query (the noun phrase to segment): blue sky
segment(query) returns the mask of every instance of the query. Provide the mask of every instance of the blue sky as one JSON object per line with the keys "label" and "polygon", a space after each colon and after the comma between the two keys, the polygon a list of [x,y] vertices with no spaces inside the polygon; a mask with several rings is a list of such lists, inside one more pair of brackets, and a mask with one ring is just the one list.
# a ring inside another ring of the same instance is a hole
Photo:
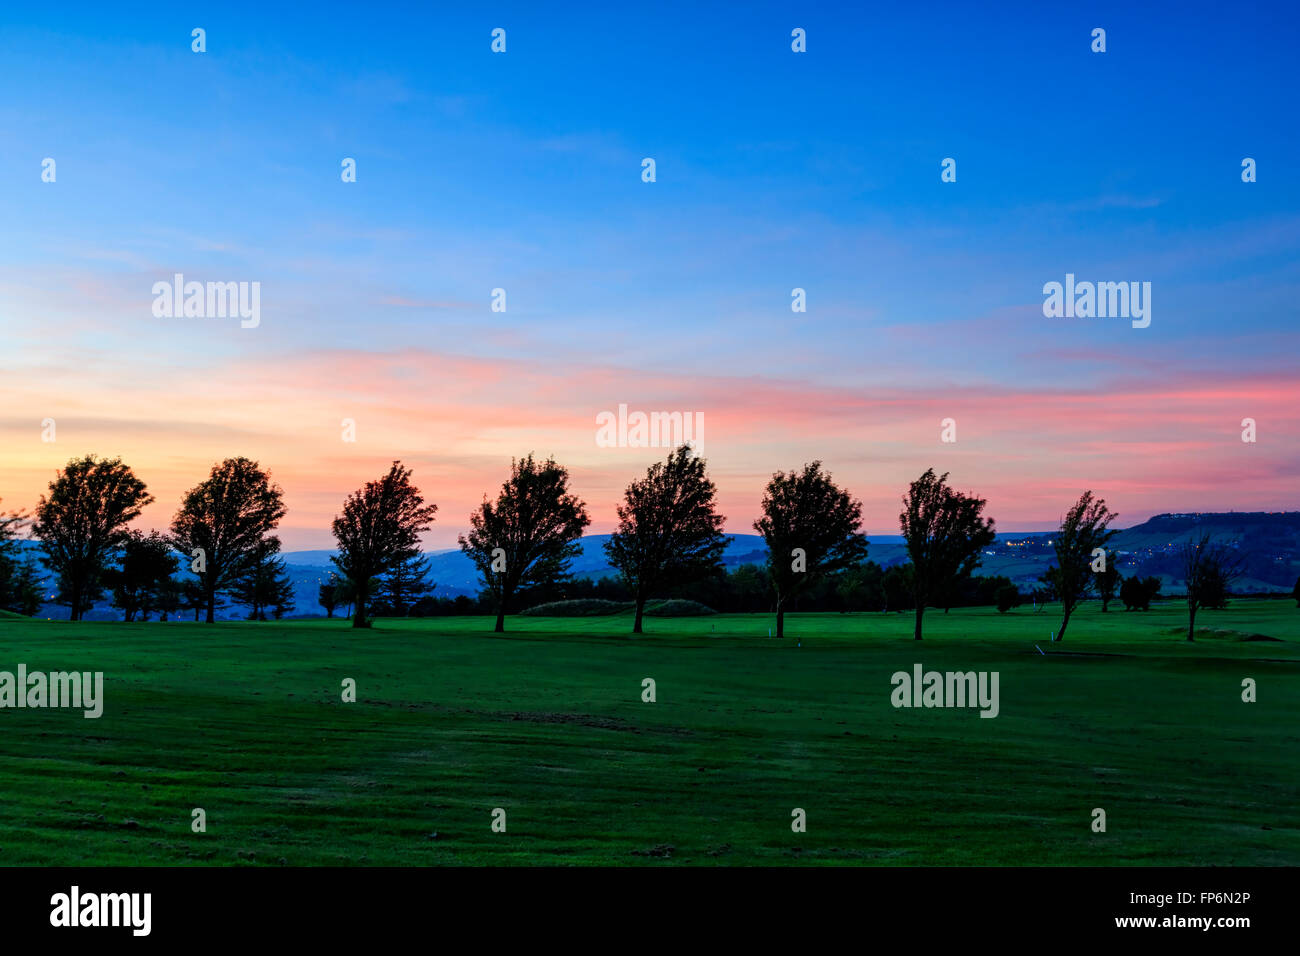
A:
{"label": "blue sky", "polygon": [[[349,394],[345,362],[327,380],[277,371],[308,353],[428,357],[357,384],[359,397],[413,383],[460,402],[485,379],[464,373],[464,363],[535,364],[555,374],[503,403],[517,409],[517,443],[548,440],[568,382],[583,395],[579,412],[629,401],[712,412],[720,422],[772,414],[774,435],[732,445],[717,431],[717,460],[738,482],[854,440],[835,428],[785,424],[770,408],[717,407],[727,394],[775,389],[839,418],[836,395],[865,415],[896,394],[917,402],[1005,390],[1008,421],[1037,395],[1101,397],[1161,384],[1166,398],[1209,376],[1219,393],[1294,373],[1300,227],[1294,94],[1300,17],[1291,6],[998,4],[859,9],[844,5],[747,4],[721,13],[678,4],[643,7],[492,5],[473,11],[318,4],[308,13],[226,2],[171,10],[168,5],[22,7],[4,12],[0,68],[0,343],[12,385],[9,436],[75,391],[80,401],[62,414],[112,441],[115,402],[140,426],[141,407],[172,404],[209,433],[272,437],[298,427],[303,408]],[[194,279],[261,281],[265,320],[254,335],[209,322],[160,327],[148,312],[150,285],[179,271]],[[1065,276],[1154,283],[1153,326],[1139,332],[1120,321],[1053,323],[1041,317],[1042,285]],[[266,391],[294,382],[293,402],[226,395],[226,409],[195,422],[207,384],[258,365]],[[982,449],[985,473],[1002,476],[1026,440]],[[1179,507],[1223,503],[1221,478],[1206,477]],[[1123,453],[1091,436],[1099,479]],[[1268,480],[1288,474],[1295,454],[1278,446]],[[468,478],[488,445],[454,452]],[[15,466],[22,488],[44,473],[44,460]],[[791,314],[790,289],[807,289],[809,312]],[[958,182],[939,183],[941,158],[957,159]],[[340,183],[341,158],[357,159],[358,183]],[[487,310],[494,287],[508,290],[507,314]],[[1240,182],[1242,157],[1258,160],[1259,182]],[[492,28],[507,29],[507,54],[489,52]],[[899,436],[899,468],[924,469]],[[807,30],[808,53],[790,52],[792,28]],[[57,184],[39,181],[44,156],[57,160]],[[207,53],[190,52],[190,30],[207,30]],[[656,159],[658,182],[641,183],[641,159]],[[1107,52],[1090,52],[1090,31],[1106,28]],[[1275,422],[1270,434],[1295,438],[1294,421]],[[412,453],[392,440],[373,459]],[[1185,428],[1201,404],[1170,419]]]}

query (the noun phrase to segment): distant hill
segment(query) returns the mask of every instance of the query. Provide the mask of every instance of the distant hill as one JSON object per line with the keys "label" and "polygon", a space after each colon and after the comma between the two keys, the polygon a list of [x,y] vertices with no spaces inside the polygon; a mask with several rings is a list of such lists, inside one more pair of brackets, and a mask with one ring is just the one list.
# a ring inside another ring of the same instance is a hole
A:
{"label": "distant hill", "polygon": [[[1238,548],[1247,571],[1233,589],[1242,592],[1289,592],[1300,572],[1300,512],[1230,512],[1190,514],[1162,514],[1118,533],[1112,543],[1121,555],[1120,569],[1125,574],[1155,575],[1164,579],[1166,595],[1181,591],[1176,551],[1181,544],[1206,531]],[[1030,588],[1053,561],[1052,542],[1056,531],[999,533],[994,544],[983,554],[979,575],[1006,575],[1024,588]],[[333,570],[330,549],[284,552],[283,556],[295,592],[296,616],[320,614],[316,592]],[[478,594],[479,581],[472,563],[458,548],[427,552],[437,597]],[[605,559],[603,546],[611,535],[589,535],[580,540],[581,552],[571,565],[574,575],[595,578],[615,573]],[[727,567],[766,562],[767,552],[761,536],[750,534],[732,534],[722,558]],[[903,539],[898,535],[869,535],[869,559],[887,567],[907,560]],[[88,619],[113,619],[120,616],[103,601],[88,615]],[[67,609],[47,604],[40,615],[66,619]],[[224,620],[243,616],[240,608],[228,608],[219,614]],[[23,547],[39,554],[39,544],[21,541]],[[51,594],[54,582],[46,580]]]}

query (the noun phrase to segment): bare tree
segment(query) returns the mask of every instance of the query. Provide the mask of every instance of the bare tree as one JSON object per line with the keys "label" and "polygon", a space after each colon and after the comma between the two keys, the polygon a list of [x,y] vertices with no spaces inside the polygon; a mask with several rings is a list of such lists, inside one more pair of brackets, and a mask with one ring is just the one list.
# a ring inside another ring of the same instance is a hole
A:
{"label": "bare tree", "polygon": [[1236,550],[1224,544],[1213,542],[1211,534],[1205,533],[1198,538],[1187,542],[1179,549],[1184,579],[1186,583],[1189,618],[1187,641],[1194,641],[1194,624],[1198,608],[1209,606],[1213,607],[1220,601],[1225,601],[1232,583],[1243,573],[1243,560]]}

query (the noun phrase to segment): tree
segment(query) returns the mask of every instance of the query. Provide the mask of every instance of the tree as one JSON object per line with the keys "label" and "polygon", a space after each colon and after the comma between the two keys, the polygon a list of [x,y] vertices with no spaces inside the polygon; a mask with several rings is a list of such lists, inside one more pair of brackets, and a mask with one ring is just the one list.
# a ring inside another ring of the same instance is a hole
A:
{"label": "tree", "polygon": [[11,579],[10,596],[3,608],[28,617],[34,616],[39,610],[44,598],[41,578],[34,563],[28,559],[22,561],[18,566],[15,577]]}
{"label": "tree", "polygon": [[32,617],[38,611],[43,599],[40,577],[30,556],[24,557],[18,543],[17,535],[30,523],[25,513],[17,511],[6,514],[0,512],[0,609]]}
{"label": "tree", "polygon": [[1021,602],[1021,598],[1018,589],[1015,585],[1008,584],[1001,587],[996,591],[997,610],[1001,613],[1006,613],[1013,608],[1019,606]]}
{"label": "tree", "polygon": [[206,622],[213,623],[219,593],[234,587],[257,559],[264,540],[286,514],[282,490],[256,462],[241,457],[228,459],[213,466],[209,477],[186,493],[171,526],[174,546],[192,561],[191,568],[199,577],[206,607]]}
{"label": "tree", "polygon": [[331,574],[328,580],[320,584],[318,591],[318,603],[327,610],[327,618],[333,618],[334,611],[339,604],[338,589],[339,580],[336,574]]}
{"label": "tree", "polygon": [[249,620],[265,621],[267,609],[279,608],[281,617],[287,607],[291,611],[293,589],[287,574],[285,563],[278,555],[282,545],[277,536],[268,536],[261,541],[254,554],[234,584],[232,595],[236,603],[250,607]]}
{"label": "tree", "polygon": [[1300,577],[1297,577],[1297,579],[1293,589],[1292,596],[1297,601],[1297,607],[1300,608]]}
{"label": "tree", "polygon": [[[845,610],[879,610],[886,605],[886,593],[883,585],[884,571],[877,562],[867,561],[844,570],[836,576],[836,590]],[[739,569],[730,576],[734,579],[738,577]],[[753,568],[747,564],[741,568]]]}
{"label": "tree", "polygon": [[1186,588],[1189,617],[1187,640],[1194,641],[1194,624],[1197,610],[1202,607],[1224,606],[1232,582],[1242,574],[1242,560],[1235,550],[1223,544],[1213,542],[1209,532],[1183,544],[1180,550],[1180,556]]}
{"label": "tree", "polygon": [[964,570],[942,584],[938,589],[932,600],[937,606],[941,606],[945,614],[950,613],[950,608],[955,604],[961,607],[965,595],[978,589],[973,576],[969,570]]}
{"label": "tree", "polygon": [[1035,592],[1035,597],[1044,605],[1058,600],[1057,585],[1057,569],[1054,563],[1036,579],[1040,586]]}
{"label": "tree", "polygon": [[1143,580],[1141,593],[1143,610],[1149,610],[1151,602],[1160,595],[1162,585],[1159,577],[1153,576],[1149,576]]}
{"label": "tree", "polygon": [[410,483],[411,470],[395,460],[384,478],[369,482],[345,501],[342,514],[335,518],[332,526],[339,553],[331,559],[343,575],[350,580],[354,589],[355,610],[352,627],[370,627],[366,614],[366,605],[375,578],[391,572],[399,563],[418,551],[420,534],[427,530],[437,510],[434,504],[426,505],[418,489]]}
{"label": "tree", "polygon": [[180,586],[179,607],[185,610],[194,612],[194,622],[198,622],[200,614],[207,606],[207,600],[201,580],[187,577]]}
{"label": "tree", "polygon": [[345,576],[331,575],[335,583],[335,599],[336,605],[344,608],[344,618],[352,618],[356,590],[355,585]]}
{"label": "tree", "polygon": [[1118,516],[1107,508],[1104,499],[1096,498],[1090,490],[1086,490],[1066,514],[1054,542],[1056,565],[1048,572],[1052,577],[1054,589],[1062,605],[1063,619],[1055,640],[1063,641],[1071,614],[1093,584],[1094,563],[1106,555],[1105,545],[1116,532],[1108,529],[1108,523]]}
{"label": "tree", "polygon": [[26,515],[20,510],[6,514],[0,512],[0,588],[7,580],[6,573],[12,573],[18,564],[19,552],[17,542],[17,536],[29,523]]}
{"label": "tree", "polygon": [[294,593],[292,584],[287,574],[281,573],[275,580],[270,602],[274,620],[278,621],[295,609]]}
{"label": "tree", "polygon": [[177,613],[184,605],[184,583],[175,577],[170,577],[162,583],[156,597],[157,607],[160,613],[160,621],[167,621],[170,615]]}
{"label": "tree", "polygon": [[1160,594],[1161,584],[1159,577],[1151,576],[1143,579],[1135,575],[1123,580],[1120,589],[1120,600],[1124,603],[1126,610],[1149,610],[1151,601]]}
{"label": "tree", "polygon": [[394,568],[379,584],[380,594],[390,607],[392,614],[400,617],[407,616],[414,603],[432,591],[435,586],[428,578],[430,565],[428,560],[417,552],[398,563]]}
{"label": "tree", "polygon": [[1119,590],[1119,596],[1126,610],[1132,610],[1139,607],[1141,603],[1141,581],[1136,574],[1130,577],[1123,578]]}
{"label": "tree", "polygon": [[893,565],[886,570],[882,579],[882,589],[884,593],[884,609],[887,613],[891,609],[898,612],[915,609],[915,571],[911,563]]}
{"label": "tree", "polygon": [[168,592],[172,585],[172,576],[177,572],[178,562],[167,539],[154,530],[147,536],[138,530],[130,532],[122,544],[118,567],[106,569],[103,582],[112,590],[112,605],[123,611],[126,622],[132,622],[138,613],[143,621],[147,621],[151,611],[162,611],[168,599]]}
{"label": "tree", "polygon": [[753,525],[768,546],[767,572],[775,598],[777,639],[783,637],[784,612],[791,600],[821,577],[854,567],[865,559],[868,544],[861,532],[861,502],[834,484],[829,473],[822,472],[820,460],[805,465],[802,471],[776,472],[767,485],[762,502],[763,515]]}
{"label": "tree", "polygon": [[900,523],[913,570],[913,595],[915,603],[914,640],[922,640],[922,621],[925,608],[960,576],[970,574],[980,563],[980,552],[995,540],[994,519],[981,517],[987,500],[954,491],[946,484],[947,474],[937,477],[931,468],[912,484],[903,499],[904,510],[900,514]]}
{"label": "tree", "polygon": [[641,633],[645,602],[658,589],[667,588],[690,577],[713,575],[722,572],[721,556],[726,546],[721,530],[724,520],[715,510],[715,485],[707,478],[705,460],[693,455],[688,444],[671,451],[666,461],[651,465],[644,479],[633,481],[626,489],[624,502],[617,507],[619,526],[603,547],[611,565],[621,573],[635,601],[634,633]]}
{"label": "tree", "polygon": [[39,576],[30,557],[24,558],[18,544],[17,534],[30,523],[23,512],[12,512],[7,514],[0,513],[0,609],[29,616],[35,615],[42,602],[42,594]]}
{"label": "tree", "polygon": [[102,460],[88,456],[70,461],[49,485],[49,494],[41,496],[33,530],[44,546],[44,564],[58,576],[59,586],[58,602],[70,605],[72,620],[78,621],[101,593],[103,576],[109,559],[127,538],[126,526],[140,515],[144,507],[155,501],[144,485],[120,459]]}
{"label": "tree", "polygon": [[1093,585],[1101,601],[1103,614],[1108,610],[1108,604],[1115,599],[1115,595],[1121,577],[1118,567],[1119,554],[1115,550],[1105,550],[1104,568],[1094,573]]}
{"label": "tree", "polygon": [[503,485],[494,505],[485,498],[479,508],[470,516],[471,532],[458,538],[461,549],[474,563],[487,591],[495,601],[497,614],[495,632],[504,632],[504,617],[514,595],[534,588],[551,587],[567,581],[570,561],[582,551],[578,542],[590,521],[583,502],[568,491],[569,472],[550,458],[539,465],[531,454],[512,463],[511,474]]}

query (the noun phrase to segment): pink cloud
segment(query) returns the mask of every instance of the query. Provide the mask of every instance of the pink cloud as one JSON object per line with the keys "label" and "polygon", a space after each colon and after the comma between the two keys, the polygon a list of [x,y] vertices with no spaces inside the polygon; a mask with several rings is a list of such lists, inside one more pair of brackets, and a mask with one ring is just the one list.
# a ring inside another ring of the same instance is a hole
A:
{"label": "pink cloud", "polygon": [[[60,464],[83,452],[122,457],[133,465],[159,499],[143,520],[159,528],[167,524],[179,498],[219,458],[240,453],[260,460],[285,488],[290,509],[283,535],[289,547],[329,547],[329,523],[346,495],[399,457],[414,467],[418,481],[441,509],[428,546],[452,547],[472,508],[505,477],[511,457],[533,451],[567,463],[600,531],[610,530],[622,488],[667,450],[595,446],[596,414],[625,403],[632,409],[704,413],[704,445],[730,531],[748,533],[770,472],[819,458],[864,502],[868,528],[892,534],[905,484],[927,467],[950,471],[954,482],[990,498],[990,511],[1008,531],[1050,526],[1086,486],[1106,497],[1128,524],[1160,511],[1295,508],[1295,449],[1300,448],[1300,387],[1290,375],[1215,376],[1173,372],[1158,378],[1127,378],[1084,389],[972,385],[916,387],[822,385],[755,374],[689,375],[602,367],[598,357],[560,367],[530,361],[490,360],[419,349],[380,353],[320,349],[306,353],[195,361],[189,369],[143,362],[139,367],[95,363],[6,370],[0,381],[1,494],[7,507],[31,507]],[[40,422],[50,416],[58,422],[58,442],[40,442]],[[1258,421],[1258,443],[1240,442],[1241,419]],[[940,421],[956,419],[958,442],[940,442]],[[356,421],[357,443],[341,441],[344,418]]]}

